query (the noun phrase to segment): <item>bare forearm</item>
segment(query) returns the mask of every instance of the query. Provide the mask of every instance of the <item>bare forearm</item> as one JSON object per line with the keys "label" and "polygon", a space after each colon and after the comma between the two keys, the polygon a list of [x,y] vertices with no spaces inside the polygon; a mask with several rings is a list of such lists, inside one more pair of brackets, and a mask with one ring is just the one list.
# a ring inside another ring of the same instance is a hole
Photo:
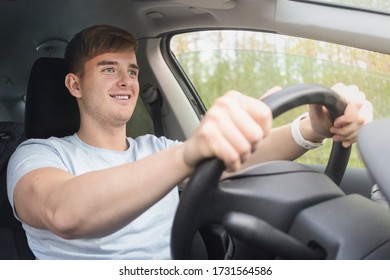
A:
{"label": "bare forearm", "polygon": [[[244,163],[243,167],[247,167],[262,162],[274,160],[294,160],[304,154],[307,150],[298,145],[292,137],[291,128],[291,123],[286,125],[272,129],[270,135],[263,139],[255,153]],[[301,119],[298,125],[300,133],[304,139],[317,143],[321,142],[325,137],[319,134],[312,129],[312,126],[309,118]]]}
{"label": "bare forearm", "polygon": [[291,134],[291,125],[289,124],[284,126],[272,129],[272,130],[269,136],[263,139],[256,151],[254,153],[243,165],[244,168],[252,165],[268,161],[277,160],[293,160],[297,158],[306,152],[306,150],[296,144]]}
{"label": "bare forearm", "polygon": [[[163,151],[152,156],[138,161],[104,170],[91,172],[79,176],[59,175],[64,177],[64,180],[56,180],[62,182],[50,191],[47,191],[53,178],[47,177],[47,169],[36,170],[26,176],[21,183],[27,179],[31,182],[39,182],[39,186],[30,185],[31,192],[26,192],[26,185],[18,186],[15,191],[16,206],[24,204],[33,196],[35,203],[29,207],[22,207],[29,210],[18,210],[19,215],[28,223],[35,227],[48,229],[65,238],[70,238],[100,236],[110,233],[130,222],[163,197],[179,182],[188,176],[190,171],[182,161],[182,148],[180,146]],[[51,173],[54,178],[56,173]]]}

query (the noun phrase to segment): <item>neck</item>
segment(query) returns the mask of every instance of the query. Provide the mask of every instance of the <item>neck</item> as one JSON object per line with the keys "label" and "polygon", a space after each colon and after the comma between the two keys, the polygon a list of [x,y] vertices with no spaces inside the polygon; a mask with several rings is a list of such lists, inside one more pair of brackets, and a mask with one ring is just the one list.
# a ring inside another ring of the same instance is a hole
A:
{"label": "neck", "polygon": [[90,127],[86,128],[81,125],[77,135],[81,140],[89,145],[99,148],[112,150],[123,151],[128,149],[128,144],[126,140],[126,127],[124,124],[123,127],[118,128],[102,129],[97,129]]}

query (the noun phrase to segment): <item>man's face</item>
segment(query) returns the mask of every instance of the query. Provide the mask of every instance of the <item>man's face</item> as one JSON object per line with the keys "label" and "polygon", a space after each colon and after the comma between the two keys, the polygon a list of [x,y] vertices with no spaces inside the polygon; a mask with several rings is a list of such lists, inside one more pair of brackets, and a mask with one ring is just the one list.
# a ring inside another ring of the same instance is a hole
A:
{"label": "man's face", "polygon": [[105,125],[117,127],[122,126],[129,120],[133,113],[136,105],[139,92],[138,72],[139,71],[134,50],[116,53],[106,53],[95,57],[85,63],[84,70],[84,74],[80,81],[81,99],[79,99],[80,105],[80,112],[86,120],[96,121],[101,125]]}

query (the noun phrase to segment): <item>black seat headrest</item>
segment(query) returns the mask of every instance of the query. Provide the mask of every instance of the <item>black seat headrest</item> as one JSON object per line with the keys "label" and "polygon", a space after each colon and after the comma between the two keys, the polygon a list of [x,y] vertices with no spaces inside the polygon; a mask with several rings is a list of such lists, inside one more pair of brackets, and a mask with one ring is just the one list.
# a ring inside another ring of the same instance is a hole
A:
{"label": "black seat headrest", "polygon": [[64,59],[60,58],[49,58],[45,57],[37,59],[31,69],[26,96],[25,123],[25,134],[27,138],[48,138],[52,136],[62,137],[73,134],[79,129],[80,118],[79,111],[76,99],[69,92],[65,85],[66,68],[65,67]]}

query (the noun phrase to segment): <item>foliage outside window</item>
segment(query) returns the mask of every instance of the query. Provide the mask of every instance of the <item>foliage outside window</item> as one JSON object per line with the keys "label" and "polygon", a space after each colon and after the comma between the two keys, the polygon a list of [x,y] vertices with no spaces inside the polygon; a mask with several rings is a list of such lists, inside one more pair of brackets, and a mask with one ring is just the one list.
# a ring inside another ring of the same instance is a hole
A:
{"label": "foliage outside window", "polygon": [[[250,96],[259,97],[268,89],[276,85],[284,87],[296,84],[319,84],[330,87],[337,82],[342,82],[346,84],[355,84],[366,93],[367,97],[374,105],[376,118],[390,117],[390,110],[386,106],[390,101],[390,57],[382,54],[344,46],[300,38],[267,33],[243,31],[228,31],[210,31],[181,34],[172,38],[171,49],[177,61],[191,81],[207,109],[216,98],[230,89],[236,89]],[[299,159],[300,162],[313,163],[326,163],[329,155],[331,140],[323,147],[308,153]],[[274,122],[275,127],[289,122],[307,108],[300,107],[277,118]],[[350,166],[362,166],[358,153],[354,146],[350,161]]]}

